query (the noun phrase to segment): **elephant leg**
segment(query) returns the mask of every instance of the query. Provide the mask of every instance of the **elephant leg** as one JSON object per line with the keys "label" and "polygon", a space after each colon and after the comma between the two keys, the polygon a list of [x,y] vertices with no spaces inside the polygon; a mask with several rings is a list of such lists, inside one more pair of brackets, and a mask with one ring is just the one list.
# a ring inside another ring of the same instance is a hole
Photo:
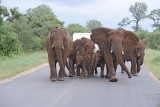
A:
{"label": "elephant leg", "polygon": [[[63,52],[63,57],[64,69],[65,67],[67,64],[66,65],[67,60],[67,56],[69,56],[65,53],[65,49]],[[64,70],[64,76],[67,77],[67,75],[65,71],[65,68]]]}
{"label": "elephant leg", "polygon": [[73,61],[70,57],[69,59],[69,66],[70,70],[69,71],[69,77],[73,77],[73,73],[74,67]]}
{"label": "elephant leg", "polygon": [[109,73],[108,70],[109,72],[108,67],[106,64],[106,73],[105,78],[108,78],[109,77]]}
{"label": "elephant leg", "polygon": [[139,73],[141,69],[139,64],[137,62],[137,73]]}
{"label": "elephant leg", "polygon": [[95,74],[97,75],[98,74],[97,67],[96,65],[95,70]]}
{"label": "elephant leg", "polygon": [[81,75],[81,79],[83,79],[85,76],[86,65],[85,62],[83,62]]}
{"label": "elephant leg", "polygon": [[133,76],[137,76],[137,66],[135,62],[131,62],[131,73]]}
{"label": "elephant leg", "polygon": [[[108,78],[110,82],[117,82],[116,73],[114,67],[112,56],[109,50],[108,49],[104,49],[105,53],[104,51],[104,57],[108,67]],[[107,50],[107,51],[106,52],[106,50]]]}
{"label": "elephant leg", "polygon": [[57,79],[57,73],[55,65],[56,67],[56,65],[54,60],[47,59],[49,60],[50,72],[50,80],[52,81],[56,81]]}
{"label": "elephant leg", "polygon": [[77,67],[76,71],[76,75],[79,76],[80,76],[80,67]]}
{"label": "elephant leg", "polygon": [[101,63],[101,78],[104,78],[104,69],[105,63]]}

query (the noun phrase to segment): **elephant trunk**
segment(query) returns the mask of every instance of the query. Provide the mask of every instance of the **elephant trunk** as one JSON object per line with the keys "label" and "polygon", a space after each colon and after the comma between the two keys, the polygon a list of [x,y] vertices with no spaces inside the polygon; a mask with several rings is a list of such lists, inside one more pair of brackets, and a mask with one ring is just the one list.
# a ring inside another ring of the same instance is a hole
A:
{"label": "elephant trunk", "polygon": [[117,49],[113,49],[113,51],[116,57],[117,61],[125,72],[127,73],[129,79],[130,77],[131,79],[131,74],[125,64],[123,60],[122,56],[124,53],[122,49],[123,48],[115,48]]}
{"label": "elephant trunk", "polygon": [[60,66],[60,70],[62,74],[63,72],[65,75],[64,66],[65,66],[63,60],[62,55],[63,47],[60,45],[55,45],[54,48],[55,48],[56,56]]}
{"label": "elephant trunk", "polygon": [[96,62],[94,62],[92,70],[93,70],[97,67],[98,61],[97,57],[95,61]]}

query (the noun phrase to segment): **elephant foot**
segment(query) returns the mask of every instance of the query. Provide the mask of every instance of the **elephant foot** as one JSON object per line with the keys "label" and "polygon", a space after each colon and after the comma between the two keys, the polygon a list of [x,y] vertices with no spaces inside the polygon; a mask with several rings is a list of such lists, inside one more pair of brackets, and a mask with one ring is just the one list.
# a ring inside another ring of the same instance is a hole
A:
{"label": "elephant foot", "polygon": [[73,74],[71,73],[69,73],[69,77],[73,77]]}
{"label": "elephant foot", "polygon": [[67,75],[65,71],[64,72],[64,76],[67,77]]}
{"label": "elephant foot", "polygon": [[101,78],[104,78],[104,75],[101,75]]}
{"label": "elephant foot", "polygon": [[76,76],[80,76],[80,74],[76,74]]}
{"label": "elephant foot", "polygon": [[105,75],[105,78],[108,78],[108,75]]}
{"label": "elephant foot", "polygon": [[138,76],[137,73],[133,73],[132,75],[134,76]]}
{"label": "elephant foot", "polygon": [[121,73],[124,73],[124,71],[121,71]]}
{"label": "elephant foot", "polygon": [[57,79],[57,77],[50,77],[51,82],[52,81],[56,81]]}
{"label": "elephant foot", "polygon": [[66,79],[63,77],[58,77],[58,81],[64,81]]}
{"label": "elephant foot", "polygon": [[111,82],[117,82],[119,80],[117,78],[113,76],[114,77],[110,77],[109,80]]}
{"label": "elephant foot", "polygon": [[86,77],[82,76],[79,78],[83,79]]}
{"label": "elephant foot", "polygon": [[129,72],[128,77],[129,78],[133,77],[132,76]]}

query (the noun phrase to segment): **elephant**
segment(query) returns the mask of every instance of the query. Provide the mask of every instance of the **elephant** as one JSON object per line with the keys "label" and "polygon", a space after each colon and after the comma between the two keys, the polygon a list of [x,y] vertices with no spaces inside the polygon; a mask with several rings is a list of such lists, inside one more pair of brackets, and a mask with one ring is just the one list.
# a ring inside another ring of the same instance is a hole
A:
{"label": "elephant", "polygon": [[101,69],[101,78],[105,77],[104,76],[104,72],[105,60],[100,51],[101,50],[97,50],[96,53],[94,53],[92,61],[92,65],[93,63],[92,68],[91,75],[93,75],[94,74],[94,70],[95,70],[95,74],[98,74],[97,73],[97,67],[100,67]]}
{"label": "elephant", "polygon": [[[65,71],[65,67],[66,65],[67,59],[69,56],[72,50],[73,43],[73,39],[71,37],[64,28],[62,28],[54,27],[51,31],[46,38],[45,42],[45,46],[48,54],[48,60],[50,68],[50,80],[53,81],[60,80],[58,81],[63,81],[65,80],[64,75],[66,75]],[[58,75],[57,76],[56,63],[59,62],[60,68]]]}
{"label": "elephant", "polygon": [[124,62],[123,55],[124,57],[124,51],[123,51],[124,49],[123,44],[124,46],[123,42],[125,41],[124,36],[125,38],[125,34],[121,31],[115,30],[113,30],[108,33],[109,37],[108,39],[109,45],[110,46],[113,59],[114,64],[117,64],[115,65],[114,65],[115,71],[116,69],[118,64],[120,64],[120,65],[125,72],[127,73],[129,79],[130,77],[131,79],[131,74],[126,66]]}
{"label": "elephant", "polygon": [[75,69],[78,69],[80,72],[80,69],[82,69],[81,74],[82,75],[80,75],[82,79],[85,78],[85,72],[87,69],[87,77],[90,77],[91,68],[92,64],[91,66],[92,62],[91,57],[88,53],[89,52],[82,50],[84,51],[80,52],[78,51],[76,55],[76,65]]}
{"label": "elephant", "polygon": [[[143,64],[145,52],[145,48],[147,44],[147,40],[145,39],[142,40],[140,40],[138,41],[135,49],[134,52],[136,58],[136,62],[137,68],[136,67],[137,71],[133,71],[130,73],[133,73],[135,77],[137,74],[138,73],[140,72],[140,66]],[[123,70],[120,71],[123,73]],[[124,61],[125,63],[125,58]]]}
{"label": "elephant", "polygon": [[[114,32],[115,30],[113,32],[113,29],[102,27],[98,28],[92,29],[90,37],[93,42],[99,46],[100,51],[101,51],[104,58],[107,66],[108,66],[108,78],[110,82],[117,82],[116,74],[114,66],[115,65],[113,59],[111,50],[114,50],[112,51],[116,52],[115,56],[119,54],[122,56],[121,53],[122,55],[122,42],[124,38],[124,36],[122,32],[118,31]],[[119,62],[121,66],[127,73],[129,78],[131,78],[131,75],[124,63],[122,57],[120,57],[117,62]],[[118,58],[117,56],[116,58]],[[115,44],[112,44],[113,43]]]}
{"label": "elephant", "polygon": [[[73,41],[73,46],[71,54],[69,56],[69,77],[73,77],[73,76],[75,73],[74,66],[76,63],[76,55],[78,51],[81,52],[82,52],[82,51],[84,47],[84,41],[83,41],[80,39],[75,39],[77,40]],[[77,71],[76,74],[78,76],[80,76],[80,71]]]}
{"label": "elephant", "polygon": [[91,58],[92,59],[94,53],[95,45],[93,41],[92,40],[85,37],[82,37],[81,40],[84,41],[85,46],[84,44],[84,50],[87,51]]}
{"label": "elephant", "polygon": [[136,76],[139,71],[140,71],[140,67],[143,63],[145,52],[144,54],[145,47],[147,43],[148,42],[144,39],[145,40],[139,40],[137,36],[133,32],[125,30],[121,31],[125,34],[124,38],[125,40],[123,42],[123,52],[124,52],[123,56],[123,60],[126,61],[131,61],[131,74],[132,72],[133,76]]}

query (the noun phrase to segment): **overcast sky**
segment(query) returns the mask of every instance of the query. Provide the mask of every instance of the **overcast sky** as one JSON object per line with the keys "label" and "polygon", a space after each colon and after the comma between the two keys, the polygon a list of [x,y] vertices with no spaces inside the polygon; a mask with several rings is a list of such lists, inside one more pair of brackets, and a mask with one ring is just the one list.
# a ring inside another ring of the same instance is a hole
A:
{"label": "overcast sky", "polygon": [[[151,10],[155,9],[160,8],[160,0],[1,0],[1,4],[9,8],[14,7],[19,7],[19,11],[25,13],[27,9],[32,8],[34,8],[42,4],[46,4],[47,5],[51,8],[58,19],[65,22],[65,26],[68,26],[66,25],[74,23],[78,23],[81,25],[85,26],[87,21],[94,19],[100,21],[104,27],[116,28],[118,27],[117,24],[125,17],[131,17],[131,12],[130,14],[129,9],[130,5],[134,5],[136,1],[137,2],[143,2],[147,4],[148,8],[148,14]],[[153,30],[151,26],[152,23],[154,23],[150,20],[149,20],[146,19],[141,22],[140,23],[143,29],[151,31]],[[131,26],[128,26],[124,28],[131,30]]]}

